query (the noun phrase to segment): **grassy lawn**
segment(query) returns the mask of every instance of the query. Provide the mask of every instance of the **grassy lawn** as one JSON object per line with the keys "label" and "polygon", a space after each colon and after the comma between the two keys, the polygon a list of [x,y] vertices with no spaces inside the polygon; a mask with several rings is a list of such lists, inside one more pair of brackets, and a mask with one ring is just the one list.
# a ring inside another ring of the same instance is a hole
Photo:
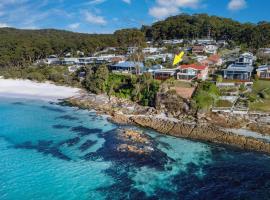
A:
{"label": "grassy lawn", "polygon": [[261,111],[270,112],[270,99],[266,99],[268,100],[263,100],[263,102],[260,102],[250,103],[250,110],[255,111]]}
{"label": "grassy lawn", "polygon": [[266,80],[259,80],[255,82],[254,83],[253,88],[253,92],[252,92],[254,96],[257,96],[257,101],[250,103],[250,110],[257,111],[261,111],[270,112],[270,97],[264,98],[259,98],[258,96],[260,92],[261,94],[263,90],[266,95],[264,96],[270,96],[270,81]]}
{"label": "grassy lawn", "polygon": [[178,80],[174,82],[174,86],[176,87],[191,88],[192,86],[193,85],[189,82],[181,81],[179,81]]}
{"label": "grassy lawn", "polygon": [[225,100],[219,100],[217,101],[215,106],[218,107],[232,107],[233,104],[229,101]]}
{"label": "grassy lawn", "polygon": [[253,88],[253,92],[257,93],[267,88],[270,88],[270,81],[266,80],[259,80],[255,82],[254,83]]}

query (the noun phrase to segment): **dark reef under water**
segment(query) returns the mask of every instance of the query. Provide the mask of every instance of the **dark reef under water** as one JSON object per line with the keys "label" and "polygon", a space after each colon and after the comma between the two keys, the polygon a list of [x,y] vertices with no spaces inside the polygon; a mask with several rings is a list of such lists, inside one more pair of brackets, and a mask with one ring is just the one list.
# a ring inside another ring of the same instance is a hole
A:
{"label": "dark reef under water", "polygon": [[[237,149],[192,141],[185,140],[162,135],[149,130],[144,130],[134,127],[122,127],[114,124],[111,129],[103,129],[109,126],[105,118],[96,117],[92,114],[86,113],[81,117],[74,111],[66,110],[67,108],[52,104],[39,106],[39,108],[54,114],[57,122],[53,121],[49,126],[51,132],[57,131],[62,133],[49,135],[47,139],[41,138],[34,140],[30,137],[22,142],[13,141],[8,134],[0,134],[1,138],[9,142],[8,148],[11,148],[23,150],[34,151],[46,157],[52,157],[63,162],[62,164],[68,166],[68,163],[111,163],[108,167],[101,171],[105,176],[112,178],[113,182],[108,185],[99,185],[93,190],[89,190],[87,195],[90,200],[93,192],[100,194],[100,199],[116,200],[121,199],[147,200],[158,199],[170,200],[171,199],[200,200],[236,200],[240,199],[247,200],[265,200],[270,199],[270,156],[253,152],[247,152]],[[143,131],[149,141],[147,145],[151,151],[142,154],[126,151],[119,151],[118,147],[122,144],[130,145],[141,148],[142,144],[135,141],[127,141],[119,136],[119,130],[128,128]],[[83,124],[85,117],[92,120],[92,124],[104,122],[101,126],[94,126]],[[20,103],[16,102],[11,105],[16,106],[27,105],[27,102]],[[0,183],[0,195],[5,191]],[[55,135],[63,137],[59,141]],[[0,116],[0,120],[4,120],[4,116]],[[85,182],[80,182],[79,188]],[[62,198],[55,196],[57,200]]]}

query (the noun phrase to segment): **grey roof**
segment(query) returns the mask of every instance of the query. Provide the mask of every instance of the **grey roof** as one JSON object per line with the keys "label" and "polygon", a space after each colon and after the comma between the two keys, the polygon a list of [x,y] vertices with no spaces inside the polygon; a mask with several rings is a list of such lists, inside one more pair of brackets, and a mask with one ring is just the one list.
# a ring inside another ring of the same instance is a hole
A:
{"label": "grey roof", "polygon": [[230,65],[229,65],[227,69],[223,70],[226,71],[237,71],[248,72],[252,72],[254,68],[255,67],[253,67],[249,65],[242,65],[232,64]]}
{"label": "grey roof", "polygon": [[144,68],[144,64],[142,62],[138,62],[126,61],[127,62],[122,62],[112,65],[114,67],[129,68],[136,68],[134,67],[138,66],[142,68]]}
{"label": "grey roof", "polygon": [[263,71],[270,70],[270,65],[262,65],[261,67],[260,65],[256,71]]}

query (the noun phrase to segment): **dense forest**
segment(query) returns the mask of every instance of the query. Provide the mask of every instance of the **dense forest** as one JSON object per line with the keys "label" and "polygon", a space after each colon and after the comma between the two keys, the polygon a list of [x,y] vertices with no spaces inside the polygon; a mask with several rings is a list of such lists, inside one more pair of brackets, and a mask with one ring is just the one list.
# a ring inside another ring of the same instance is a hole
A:
{"label": "dense forest", "polygon": [[260,47],[269,47],[270,43],[270,22],[260,22],[257,24],[246,23],[244,24],[230,19],[214,16],[209,16],[206,14],[198,14],[192,15],[183,14],[176,16],[167,18],[166,20],[157,22],[150,26],[144,26],[140,29],[125,29],[117,31],[113,34],[88,34],[76,33],[65,31],[49,29],[41,30],[22,30],[10,28],[0,28],[0,67],[12,67],[26,66],[38,59],[44,58],[49,55],[54,54],[62,56],[68,52],[74,53],[78,50],[84,52],[87,57],[97,51],[109,46],[120,47],[125,48],[129,46],[145,46],[145,40],[152,40],[157,42],[163,39],[172,39],[179,38],[190,39],[206,37],[210,33],[213,38],[218,39],[230,40],[237,45],[242,45],[247,48],[256,49]]}
{"label": "dense forest", "polygon": [[64,31],[48,29],[46,30],[21,30],[10,28],[2,28],[0,31],[0,66],[20,66],[31,63],[35,60],[40,59],[52,54],[62,55],[67,52],[70,52],[79,50],[87,53],[91,53],[101,48],[108,46],[113,46],[117,45],[115,38],[111,35],[95,35],[75,33]]}
{"label": "dense forest", "polygon": [[187,39],[204,38],[210,34],[214,39],[219,40],[230,40],[234,42],[238,45],[244,45],[249,48],[256,48],[268,46],[270,45],[270,22],[260,22],[256,24],[248,23],[241,23],[228,18],[219,17],[215,16],[210,16],[206,14],[197,14],[191,15],[185,14],[181,14],[176,16],[167,18],[166,20],[157,22],[150,26],[143,26],[141,30],[145,33],[146,37],[151,40],[157,41],[165,39],[171,39],[180,38]]}

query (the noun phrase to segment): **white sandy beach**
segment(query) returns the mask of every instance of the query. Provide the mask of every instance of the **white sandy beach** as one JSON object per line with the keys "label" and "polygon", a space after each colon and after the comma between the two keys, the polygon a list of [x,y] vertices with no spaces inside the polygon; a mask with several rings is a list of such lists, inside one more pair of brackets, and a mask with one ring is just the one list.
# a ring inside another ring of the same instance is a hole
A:
{"label": "white sandy beach", "polygon": [[4,97],[25,98],[37,99],[46,100],[53,100],[62,99],[74,96],[79,94],[81,89],[69,87],[63,86],[57,86],[51,83],[47,82],[43,83],[39,83],[28,80],[8,79],[4,79],[0,78],[0,96]]}

